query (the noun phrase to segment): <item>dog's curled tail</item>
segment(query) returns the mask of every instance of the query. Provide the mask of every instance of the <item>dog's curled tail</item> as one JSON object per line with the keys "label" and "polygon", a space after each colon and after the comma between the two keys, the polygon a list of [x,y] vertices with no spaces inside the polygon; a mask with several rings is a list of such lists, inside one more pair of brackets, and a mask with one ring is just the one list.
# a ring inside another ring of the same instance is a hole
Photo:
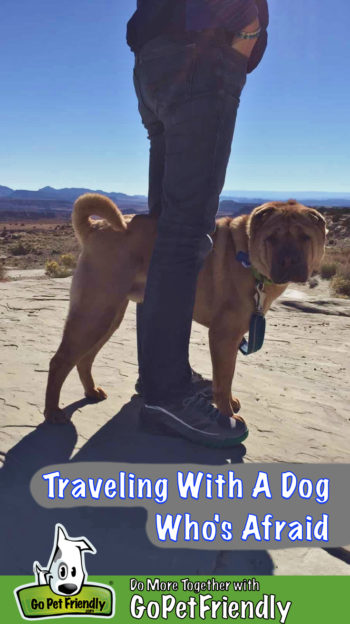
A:
{"label": "dog's curled tail", "polygon": [[110,198],[96,193],[88,193],[81,196],[75,201],[72,214],[72,222],[75,233],[78,238],[82,243],[93,229],[93,221],[90,216],[95,215],[106,220],[115,231],[127,231],[127,225],[120,210]]}

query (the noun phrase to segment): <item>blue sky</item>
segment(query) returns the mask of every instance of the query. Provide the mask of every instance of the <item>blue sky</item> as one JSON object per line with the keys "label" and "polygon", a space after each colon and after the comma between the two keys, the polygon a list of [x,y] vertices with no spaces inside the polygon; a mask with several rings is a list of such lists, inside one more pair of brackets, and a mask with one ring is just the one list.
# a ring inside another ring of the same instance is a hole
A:
{"label": "blue sky", "polygon": [[[139,118],[132,82],[133,57],[125,42],[125,24],[137,5],[135,0],[1,0],[0,19],[0,183],[14,188],[34,189],[47,185],[58,187],[73,186],[136,193],[147,193],[148,142]],[[270,0],[269,47],[259,68],[250,75],[242,97],[225,189],[299,191],[303,190],[350,192],[350,48],[349,41],[350,3],[346,0]]]}

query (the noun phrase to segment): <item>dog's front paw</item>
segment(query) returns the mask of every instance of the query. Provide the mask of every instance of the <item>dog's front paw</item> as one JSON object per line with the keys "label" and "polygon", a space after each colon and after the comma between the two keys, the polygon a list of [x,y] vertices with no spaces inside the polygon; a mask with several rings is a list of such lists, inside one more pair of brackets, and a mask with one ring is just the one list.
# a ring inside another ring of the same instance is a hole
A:
{"label": "dog's front paw", "polygon": [[47,422],[51,424],[67,424],[70,420],[69,416],[65,413],[65,411],[59,408],[54,408],[56,409],[45,409],[44,415],[45,417],[46,422]]}
{"label": "dog's front paw", "polygon": [[222,393],[214,393],[214,401],[217,407],[221,413],[227,416],[232,416],[237,413],[240,409],[241,405],[239,400],[231,395],[227,395]]}
{"label": "dog's front paw", "polygon": [[106,393],[101,387],[95,387],[94,389],[86,393],[85,394],[86,398],[97,402],[102,401],[106,399],[108,395]]}
{"label": "dog's front paw", "polygon": [[241,406],[240,402],[238,398],[232,396],[231,399],[231,406],[234,414],[239,413]]}
{"label": "dog's front paw", "polygon": [[246,423],[242,416],[240,415],[232,415],[231,418],[233,418],[237,421],[239,421],[245,424],[246,424]]}

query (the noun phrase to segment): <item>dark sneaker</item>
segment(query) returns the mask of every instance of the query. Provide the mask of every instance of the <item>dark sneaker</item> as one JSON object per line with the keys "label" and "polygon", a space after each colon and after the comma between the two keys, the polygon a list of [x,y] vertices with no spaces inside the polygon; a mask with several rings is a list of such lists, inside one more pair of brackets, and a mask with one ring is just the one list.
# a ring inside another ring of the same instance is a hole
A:
{"label": "dark sneaker", "polygon": [[[211,399],[212,397],[212,381],[204,378],[202,375],[193,370],[192,371],[192,377],[191,382],[193,385],[193,392],[202,394]],[[135,389],[136,393],[143,397],[143,386],[142,381],[139,376],[135,385]]]}
{"label": "dark sneaker", "polygon": [[197,393],[179,401],[171,403],[163,403],[156,405],[145,404],[140,413],[140,423],[143,430],[150,433],[168,435],[177,435],[206,446],[219,448],[236,446],[245,440],[248,435],[247,425],[243,421],[223,415],[218,409],[214,407],[204,395]]}

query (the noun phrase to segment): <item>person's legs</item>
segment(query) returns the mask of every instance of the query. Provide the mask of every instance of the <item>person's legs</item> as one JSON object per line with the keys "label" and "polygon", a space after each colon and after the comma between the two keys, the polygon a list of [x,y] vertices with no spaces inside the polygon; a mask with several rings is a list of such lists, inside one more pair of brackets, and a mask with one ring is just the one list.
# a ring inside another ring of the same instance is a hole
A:
{"label": "person's legs", "polygon": [[[161,121],[156,120],[154,115],[140,102],[140,111],[145,121],[148,132],[148,137],[150,141],[149,174],[148,209],[151,216],[159,217],[161,212],[162,202],[162,192],[164,171],[165,155],[165,148],[164,127]],[[143,333],[143,303],[138,303],[136,309],[137,347],[139,370],[141,365],[141,349]],[[136,385],[137,391],[143,392],[143,385],[141,376],[140,375]]]}
{"label": "person's legs", "polygon": [[[188,350],[197,277],[204,260],[211,247],[209,233],[213,231],[220,193],[223,186],[241,90],[245,81],[245,59],[226,48],[208,47],[202,50],[194,46],[188,46],[169,57],[170,67],[165,56],[151,66],[149,61],[139,73],[142,91],[142,103],[147,102],[164,126],[165,156],[162,186],[163,191],[157,239],[149,271],[142,314],[141,374],[147,403],[163,402],[186,394],[189,390],[191,371],[188,360]],[[158,70],[159,82],[154,78]]]}

